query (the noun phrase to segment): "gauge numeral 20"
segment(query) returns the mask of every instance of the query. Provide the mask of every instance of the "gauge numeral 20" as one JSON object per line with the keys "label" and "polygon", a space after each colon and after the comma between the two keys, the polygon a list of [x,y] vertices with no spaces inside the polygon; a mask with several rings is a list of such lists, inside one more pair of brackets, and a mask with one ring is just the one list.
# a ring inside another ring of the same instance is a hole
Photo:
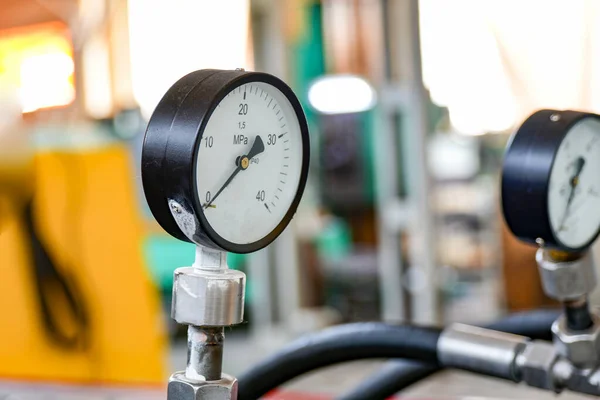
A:
{"label": "gauge numeral 20", "polygon": [[242,104],[239,104],[239,110],[238,115],[247,115],[248,111],[248,104],[244,103],[240,103]]}
{"label": "gauge numeral 20", "polygon": [[266,195],[264,190],[259,190],[257,193],[256,198],[258,201],[262,201],[264,202]]}
{"label": "gauge numeral 20", "polygon": [[269,134],[268,137],[267,145],[275,145],[277,138],[276,134]]}
{"label": "gauge numeral 20", "polygon": [[209,137],[204,138],[205,142],[205,147],[209,147],[209,148],[213,147],[213,142],[214,140],[212,136],[207,136]]}

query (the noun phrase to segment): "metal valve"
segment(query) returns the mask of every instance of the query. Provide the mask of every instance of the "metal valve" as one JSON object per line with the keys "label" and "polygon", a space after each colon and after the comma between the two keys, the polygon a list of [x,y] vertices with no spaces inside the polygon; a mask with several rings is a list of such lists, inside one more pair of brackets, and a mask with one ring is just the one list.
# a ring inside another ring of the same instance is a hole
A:
{"label": "metal valve", "polygon": [[176,372],[170,377],[168,387],[168,400],[235,400],[237,396],[237,379],[222,373],[222,362],[224,338],[224,327],[241,323],[243,319],[245,288],[245,274],[239,271],[227,269],[226,253],[198,246],[196,250],[196,259],[192,267],[178,268],[174,274],[173,297],[171,314],[173,319],[179,323],[188,325],[188,341],[187,364],[185,371]]}
{"label": "metal valve", "polygon": [[540,248],[535,255],[545,293],[550,297],[562,302],[564,309],[564,313],[552,326],[554,342],[558,352],[579,368],[587,368],[594,367],[600,364],[600,317],[589,310],[587,297],[596,286],[596,275],[592,257],[589,252],[574,257],[564,253],[553,252]]}
{"label": "metal valve", "polygon": [[458,324],[453,324],[444,330],[438,342],[438,357],[442,365],[456,367],[520,382],[536,387],[557,392],[567,389],[582,393],[600,395],[600,317],[588,309],[587,296],[596,286],[596,276],[591,254],[576,254],[551,251],[540,247],[536,254],[536,259],[540,273],[544,290],[548,296],[562,302],[565,312],[552,324],[553,344],[524,337]]}

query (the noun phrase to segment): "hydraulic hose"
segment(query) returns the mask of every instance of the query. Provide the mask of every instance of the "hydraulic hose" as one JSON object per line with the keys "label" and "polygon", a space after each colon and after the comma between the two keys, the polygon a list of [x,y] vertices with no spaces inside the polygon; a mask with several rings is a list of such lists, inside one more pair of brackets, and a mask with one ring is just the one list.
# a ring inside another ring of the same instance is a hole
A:
{"label": "hydraulic hose", "polygon": [[485,328],[528,337],[532,339],[545,340],[552,340],[551,327],[552,323],[561,315],[561,310],[547,309],[545,310],[537,310],[521,312],[510,315],[490,324],[483,326]]}
{"label": "hydraulic hose", "polygon": [[367,378],[363,379],[361,383],[346,393],[335,399],[337,400],[374,400],[387,399],[403,389],[426,378],[431,375],[440,370],[440,366],[409,360],[399,359],[385,363],[376,373]]}
{"label": "hydraulic hose", "polygon": [[238,400],[255,400],[284,383],[307,372],[338,363],[369,358],[400,358],[417,360],[437,367],[437,343],[442,329],[402,325],[394,326],[381,323],[354,323],[334,327],[301,338],[253,368],[238,379]]}
{"label": "hydraulic hose", "polygon": [[[385,399],[438,371],[440,367],[436,365],[406,360],[395,360],[387,363],[378,371],[349,392],[340,396],[336,400],[346,400]],[[513,314],[484,327],[489,329],[526,336],[533,339],[546,340],[551,340],[551,325],[560,315],[560,310],[537,310]]]}

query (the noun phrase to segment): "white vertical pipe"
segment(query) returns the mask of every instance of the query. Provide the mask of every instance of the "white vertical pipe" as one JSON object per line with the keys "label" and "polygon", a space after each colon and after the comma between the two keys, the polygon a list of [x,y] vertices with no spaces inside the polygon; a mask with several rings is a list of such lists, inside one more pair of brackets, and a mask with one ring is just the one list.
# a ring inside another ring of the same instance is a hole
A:
{"label": "white vertical pipe", "polygon": [[251,287],[251,298],[249,304],[251,311],[252,317],[251,325],[253,334],[259,335],[271,326],[274,320],[273,309],[273,305],[272,280],[268,248],[249,254],[247,266],[249,279]]}
{"label": "white vertical pipe", "polygon": [[409,52],[412,70],[409,78],[408,127],[406,134],[408,152],[406,153],[409,182],[409,193],[413,216],[411,223],[411,265],[419,282],[413,293],[412,309],[413,323],[436,323],[440,321],[437,284],[435,280],[436,276],[436,248],[434,234],[434,219],[431,195],[432,181],[428,170],[427,153],[427,137],[429,133],[427,108],[430,103],[423,84],[419,24],[419,0],[410,0],[410,35],[411,39]]}
{"label": "white vertical pipe", "polygon": [[397,198],[398,192],[398,164],[393,137],[395,130],[391,125],[391,116],[388,109],[384,108],[378,115],[379,124],[376,129],[377,133],[375,139],[374,153],[375,169],[375,183],[377,214],[378,248],[378,273],[382,315],[382,319],[387,322],[402,322],[406,319],[403,295],[402,276],[402,254],[398,230],[391,227],[387,218],[389,209]]}

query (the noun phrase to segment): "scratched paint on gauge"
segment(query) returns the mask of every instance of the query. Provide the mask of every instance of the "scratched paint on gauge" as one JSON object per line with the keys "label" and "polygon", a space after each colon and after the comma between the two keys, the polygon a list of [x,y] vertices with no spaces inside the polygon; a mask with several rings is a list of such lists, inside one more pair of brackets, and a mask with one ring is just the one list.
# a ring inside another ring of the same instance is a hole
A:
{"label": "scratched paint on gauge", "polygon": [[550,179],[548,195],[548,205],[552,229],[563,244],[575,248],[585,245],[596,233],[600,224],[600,122],[592,118],[586,118],[575,124],[564,137],[558,150],[553,164]]}
{"label": "scratched paint on gauge", "polygon": [[207,220],[216,233],[228,241],[239,244],[253,243],[268,235],[281,222],[292,203],[297,192],[302,166],[302,142],[300,126],[293,108],[286,96],[277,88],[262,82],[252,82],[236,88],[223,98],[211,116],[205,128],[198,152],[197,168],[197,191]]}

